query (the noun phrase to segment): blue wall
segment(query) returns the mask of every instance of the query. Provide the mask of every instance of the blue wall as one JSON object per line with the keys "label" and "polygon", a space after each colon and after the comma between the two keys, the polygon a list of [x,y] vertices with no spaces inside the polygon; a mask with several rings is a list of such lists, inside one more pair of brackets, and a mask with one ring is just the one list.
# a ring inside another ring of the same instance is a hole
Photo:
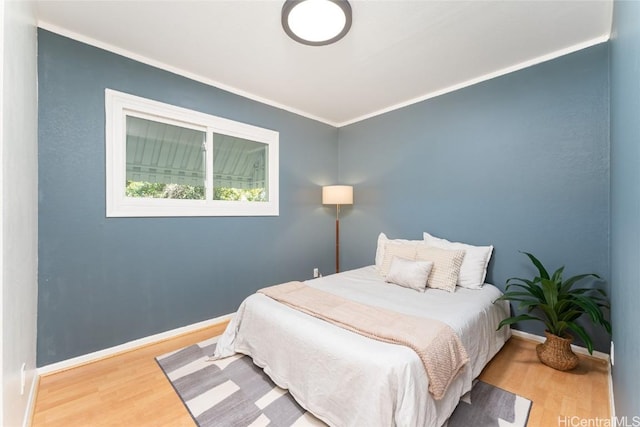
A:
{"label": "blue wall", "polygon": [[[340,182],[354,185],[354,206],[344,212],[341,228],[343,263],[345,269],[373,263],[377,234],[382,231],[390,237],[421,239],[423,231],[453,240],[482,245],[493,244],[495,249],[487,280],[503,288],[508,277],[530,277],[534,272],[520,249],[534,253],[551,269],[566,265],[566,275],[593,272],[609,279],[609,205],[608,46],[603,44],[339,129]],[[595,335],[597,350],[608,351],[608,336],[599,329]],[[518,328],[542,335],[542,326],[524,322]]]}
{"label": "blue wall", "polygon": [[[355,205],[342,209],[341,250],[343,270],[373,263],[377,235],[382,230],[392,237],[419,239],[423,230],[453,240],[496,246],[487,279],[503,288],[506,278],[534,273],[520,250],[532,251],[551,269],[567,264],[567,275],[594,271],[609,280],[609,100],[608,45],[601,45],[338,129],[40,30],[39,35],[39,155],[40,214],[38,366],[48,364],[234,311],[244,297],[263,285],[309,277],[313,266],[328,274],[333,268],[333,210],[320,205],[320,185],[338,182],[355,184]],[[105,218],[104,137],[104,91],[105,87],[280,131],[280,217],[246,218]],[[596,349],[608,351],[608,336],[597,330]],[[541,328],[524,322],[519,328],[541,334]]]}
{"label": "blue wall", "polygon": [[[38,367],[235,311],[242,299],[260,287],[289,280],[309,278],[315,266],[325,273],[333,269],[333,215],[321,205],[320,186],[336,182],[337,176],[337,129],[83,44],[40,29],[39,37],[39,252]],[[105,130],[104,91],[105,87],[278,131],[280,135],[280,217],[205,218],[105,218]]]}
{"label": "blue wall", "polygon": [[616,1],[614,5],[614,19],[610,61],[611,71],[611,252],[613,339],[615,344],[613,376],[616,416],[640,416],[640,334],[637,326],[640,322],[640,91],[640,2]]}

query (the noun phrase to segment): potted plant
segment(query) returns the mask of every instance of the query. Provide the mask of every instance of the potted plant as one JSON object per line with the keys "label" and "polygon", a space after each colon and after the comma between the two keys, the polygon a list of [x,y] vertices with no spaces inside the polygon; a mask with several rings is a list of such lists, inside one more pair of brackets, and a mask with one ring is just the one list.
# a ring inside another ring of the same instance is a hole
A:
{"label": "potted plant", "polygon": [[585,329],[575,321],[587,313],[593,324],[603,326],[610,335],[612,325],[604,318],[603,308],[610,309],[606,293],[600,289],[574,287],[576,283],[587,277],[601,278],[595,274],[581,274],[563,280],[563,266],[550,275],[539,260],[532,254],[524,252],[538,270],[538,275],[531,280],[520,278],[511,278],[507,281],[504,295],[497,300],[517,301],[520,310],[526,311],[526,313],[504,319],[498,324],[498,329],[516,322],[533,320],[542,322],[545,326],[546,341],[536,347],[537,354],[542,363],[559,370],[569,370],[577,367],[578,359],[571,349],[572,336],[567,331],[573,332],[582,339],[591,355],[593,351],[593,341]]}

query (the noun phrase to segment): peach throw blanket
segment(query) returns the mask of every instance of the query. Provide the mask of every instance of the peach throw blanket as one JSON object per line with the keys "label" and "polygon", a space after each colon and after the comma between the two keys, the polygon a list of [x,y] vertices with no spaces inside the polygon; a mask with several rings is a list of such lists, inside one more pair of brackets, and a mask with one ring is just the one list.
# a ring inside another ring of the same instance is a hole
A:
{"label": "peach throw blanket", "polygon": [[388,343],[403,345],[409,347],[417,353],[423,363],[429,379],[429,391],[436,400],[440,400],[444,395],[449,385],[469,359],[460,339],[453,329],[444,323],[437,320],[407,315],[355,302],[308,286],[301,282],[290,282],[261,289],[258,292],[295,309],[364,336]]}

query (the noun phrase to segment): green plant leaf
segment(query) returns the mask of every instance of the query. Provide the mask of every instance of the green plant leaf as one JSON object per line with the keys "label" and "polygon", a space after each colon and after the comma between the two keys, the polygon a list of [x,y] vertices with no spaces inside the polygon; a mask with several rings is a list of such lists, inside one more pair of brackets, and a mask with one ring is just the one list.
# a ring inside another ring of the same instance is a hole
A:
{"label": "green plant leaf", "polygon": [[551,328],[547,328],[548,331],[555,335],[560,336],[564,336],[566,332],[563,332],[567,329],[568,325],[568,322],[562,321],[558,321],[553,324]]}
{"label": "green plant leaf", "polygon": [[537,307],[544,313],[547,320],[545,321],[552,325],[552,329],[556,327],[554,325],[558,322],[557,313],[547,304],[541,304]]}
{"label": "green plant leaf", "polygon": [[554,310],[558,300],[558,289],[553,281],[544,278],[541,282],[543,292],[546,303],[548,304],[551,310]]}
{"label": "green plant leaf", "polygon": [[594,294],[587,296],[592,300],[600,307],[609,309],[610,307],[608,299],[606,298],[606,294],[603,290],[595,288],[582,288],[578,289],[572,289],[570,293],[577,295],[582,295],[595,292],[598,294]]}
{"label": "green plant leaf", "polygon": [[575,320],[583,314],[584,313],[580,310],[565,310],[567,311],[562,311],[560,315],[559,316],[559,321],[564,321],[571,322]]}
{"label": "green plant leaf", "polygon": [[[516,285],[530,287],[535,287],[537,282],[520,278],[518,278],[512,277],[514,278],[509,278],[506,282],[507,287]],[[519,283],[515,282],[514,284],[514,281],[518,281],[523,283]]]}
{"label": "green plant leaf", "polygon": [[536,267],[538,270],[541,278],[545,279],[549,279],[549,275],[547,271],[542,264],[535,256],[531,254],[526,252],[521,252],[528,256],[529,258]]}
{"label": "green plant leaf", "polygon": [[532,296],[530,292],[516,291],[509,291],[511,292],[507,292],[502,296],[497,299],[500,300],[505,299],[509,299],[512,297],[521,297],[526,296],[524,297],[532,298]]}
{"label": "green plant leaf", "polygon": [[597,275],[593,273],[588,273],[590,274],[583,274],[574,276],[564,281],[562,285],[562,289],[561,292],[566,292],[577,282],[585,278],[590,276],[593,277],[600,279],[600,276]]}
{"label": "green plant leaf", "polygon": [[562,280],[562,275],[565,267],[563,266],[562,266],[554,272],[551,278],[551,279],[554,283],[561,282]]}
{"label": "green plant leaf", "polygon": [[597,304],[593,302],[590,298],[585,296],[580,295],[575,297],[575,301],[576,305],[580,306],[589,316],[594,324],[599,324],[603,326],[605,321],[603,312]]}
{"label": "green plant leaf", "polygon": [[532,300],[526,301],[522,300],[518,306],[519,310],[525,310],[530,313],[535,308],[539,307],[539,302],[536,300]]}
{"label": "green plant leaf", "polygon": [[574,322],[570,322],[567,326],[581,338],[590,354],[594,353],[593,352],[593,343],[590,337],[582,326]]}
{"label": "green plant leaf", "polygon": [[540,288],[538,283],[534,283],[529,281],[524,282],[526,283],[508,283],[505,288],[505,291],[508,291],[512,287],[518,287],[524,289],[541,300],[543,300],[544,296],[541,288]]}
{"label": "green plant leaf", "polygon": [[499,323],[497,330],[501,329],[504,326],[512,324],[517,322],[529,320],[536,320],[544,322],[543,321],[543,320],[537,317],[525,314],[515,316],[504,319]]}
{"label": "green plant leaf", "polygon": [[511,292],[506,292],[500,297],[495,301],[502,300],[517,301],[521,301],[524,296],[528,299],[526,300],[533,299],[537,301],[540,302],[540,300],[530,293],[526,292],[521,292],[509,291]]}

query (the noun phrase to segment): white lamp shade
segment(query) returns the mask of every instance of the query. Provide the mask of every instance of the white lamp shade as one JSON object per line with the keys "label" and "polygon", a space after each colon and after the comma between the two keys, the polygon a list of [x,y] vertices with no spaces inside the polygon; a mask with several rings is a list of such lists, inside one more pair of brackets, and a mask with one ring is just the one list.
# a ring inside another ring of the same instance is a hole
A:
{"label": "white lamp shade", "polygon": [[330,186],[324,186],[322,189],[322,204],[345,205],[349,205],[353,204],[353,187],[345,185],[334,185]]}

